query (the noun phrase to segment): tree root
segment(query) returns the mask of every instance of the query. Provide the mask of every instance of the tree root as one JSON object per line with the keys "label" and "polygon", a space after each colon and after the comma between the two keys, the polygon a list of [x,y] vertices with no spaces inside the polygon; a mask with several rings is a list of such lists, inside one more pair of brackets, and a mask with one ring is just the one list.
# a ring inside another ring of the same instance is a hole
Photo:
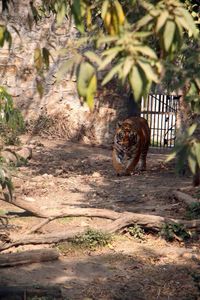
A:
{"label": "tree root", "polygon": [[[175,219],[163,217],[155,215],[143,214],[128,212],[121,213],[106,209],[86,208],[67,209],[66,211],[57,212],[56,214],[52,215],[49,214],[40,210],[40,208],[33,205],[22,200],[15,199],[10,203],[30,212],[33,215],[45,219],[29,231],[22,239],[14,240],[0,247],[0,251],[7,249],[14,246],[24,245],[31,244],[46,244],[57,243],[62,241],[66,241],[70,239],[76,235],[84,232],[84,228],[80,228],[69,232],[40,235],[34,238],[31,234],[40,229],[46,224],[51,221],[58,218],[69,217],[75,216],[78,217],[92,217],[108,219],[112,221],[108,224],[101,227],[101,231],[108,233],[113,233],[118,232],[126,227],[136,224],[140,226],[144,229],[156,232],[160,231],[165,224],[179,224],[184,225],[185,229],[191,231],[193,230],[200,231],[200,220],[191,220],[191,221],[179,219]],[[1,199],[7,202],[7,200]]]}
{"label": "tree root", "polygon": [[183,202],[187,205],[189,206],[193,203],[196,202],[200,202],[199,199],[195,198],[194,198],[191,196],[181,191],[173,191],[173,193],[172,193],[174,197],[178,200]]}
{"label": "tree root", "polygon": [[39,249],[41,250],[22,251],[24,252],[16,253],[11,253],[1,254],[0,259],[0,268],[3,267],[10,267],[18,265],[27,264],[45,261],[51,261],[56,260],[59,258],[59,254],[57,250],[55,249]]}

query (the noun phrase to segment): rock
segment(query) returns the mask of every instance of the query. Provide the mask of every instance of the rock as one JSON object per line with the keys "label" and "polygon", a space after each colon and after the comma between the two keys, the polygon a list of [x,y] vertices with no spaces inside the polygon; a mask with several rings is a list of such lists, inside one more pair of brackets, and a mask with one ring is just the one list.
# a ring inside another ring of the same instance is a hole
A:
{"label": "rock", "polygon": [[18,160],[17,156],[13,151],[6,149],[8,150],[1,151],[1,156],[5,161],[7,163],[11,163],[11,162],[15,164],[17,164]]}
{"label": "rock", "polygon": [[28,147],[25,147],[15,153],[21,158],[26,159],[24,160],[31,159],[32,157],[32,149]]}
{"label": "rock", "polygon": [[101,175],[99,172],[94,172],[92,175],[92,177],[98,178],[102,176]]}

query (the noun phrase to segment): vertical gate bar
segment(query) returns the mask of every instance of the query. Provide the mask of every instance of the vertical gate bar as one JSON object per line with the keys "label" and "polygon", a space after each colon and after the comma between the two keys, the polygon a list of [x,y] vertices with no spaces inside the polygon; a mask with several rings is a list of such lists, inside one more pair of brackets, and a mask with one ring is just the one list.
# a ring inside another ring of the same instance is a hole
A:
{"label": "vertical gate bar", "polygon": [[173,107],[172,122],[172,127],[173,125],[172,132],[172,147],[174,147],[174,128],[175,124],[174,120],[175,112],[175,100],[173,95],[172,97],[173,103]]}
{"label": "vertical gate bar", "polygon": [[166,95],[163,95],[163,111],[165,112],[164,117],[164,147],[168,145],[166,143],[167,137],[166,126],[167,118],[166,107],[165,103],[166,105]]}
{"label": "vertical gate bar", "polygon": [[174,96],[171,96],[173,105],[172,108],[173,106],[172,119],[172,124],[171,139],[171,147],[173,147],[174,133],[174,117],[175,107],[175,103]]}
{"label": "vertical gate bar", "polygon": [[146,98],[145,101],[147,114],[146,117],[147,122],[149,122],[149,109],[148,102],[148,98]]}
{"label": "vertical gate bar", "polygon": [[174,119],[175,105],[174,107],[175,103],[174,100],[174,96],[170,96],[172,97],[173,106],[172,121],[172,134],[171,147],[173,147],[174,133]]}
{"label": "vertical gate bar", "polygon": [[171,123],[172,123],[171,128],[171,147],[173,147],[173,143],[174,131],[174,98],[172,94],[171,99],[172,108]]}
{"label": "vertical gate bar", "polygon": [[163,145],[162,143],[163,139],[163,95],[161,95],[161,127],[160,142],[160,147],[164,146]]}
{"label": "vertical gate bar", "polygon": [[[169,133],[170,143],[170,149],[172,146],[172,129],[173,123],[172,122],[173,118],[172,115],[173,109],[170,109],[170,129]],[[173,103],[172,98],[170,95],[169,102],[170,107],[173,107],[173,104],[172,101]]]}
{"label": "vertical gate bar", "polygon": [[159,132],[160,124],[159,126],[160,122],[160,112],[159,114],[160,110],[160,96],[162,95],[159,95],[159,100],[157,106],[157,112],[158,110],[157,117],[158,115],[157,120],[157,147],[159,144]]}
{"label": "vertical gate bar", "polygon": [[161,98],[161,94],[159,95],[158,110],[158,116],[157,131],[157,140],[158,138],[157,142],[157,146],[161,145],[160,144],[160,108]]}
{"label": "vertical gate bar", "polygon": [[166,134],[167,132],[166,137],[167,143],[167,147],[169,147],[169,121],[168,106],[168,97],[166,97],[166,108],[167,120],[168,120],[166,124]]}
{"label": "vertical gate bar", "polygon": [[157,112],[158,98],[157,98],[155,102],[155,122],[154,126],[155,130],[154,128],[155,132],[154,130],[155,138],[155,146],[157,146]]}
{"label": "vertical gate bar", "polygon": [[168,108],[168,115],[169,119],[168,126],[168,140],[169,146],[171,149],[171,123],[170,125],[171,121],[171,117],[170,112],[171,114],[171,108],[170,107],[171,103],[170,99],[171,99],[169,95],[167,99],[168,99],[168,104],[167,102]]}
{"label": "vertical gate bar", "polygon": [[163,115],[163,121],[162,126],[163,136],[162,141],[163,139],[163,147],[165,147],[164,138],[165,140],[165,118],[166,120],[165,112],[164,97],[164,95],[162,95],[162,101],[163,105],[162,109]]}
{"label": "vertical gate bar", "polygon": [[153,133],[152,126],[153,122],[152,117],[153,119],[153,112],[152,114],[153,108],[152,104],[153,106],[152,96],[149,95],[150,104],[151,108],[151,117],[150,122],[151,136],[151,143],[153,146],[152,135],[152,131]]}
{"label": "vertical gate bar", "polygon": [[177,128],[177,115],[179,107],[178,104],[179,106],[179,98],[177,99],[176,97],[176,105],[175,120],[175,134],[174,145],[174,147],[176,142]]}
{"label": "vertical gate bar", "polygon": [[154,111],[153,116],[153,146],[155,146],[155,110],[156,102],[156,98],[153,98],[153,113]]}
{"label": "vertical gate bar", "polygon": [[[173,137],[173,148],[175,145],[176,131],[176,109],[175,107],[174,117],[174,124]],[[175,105],[176,107],[176,99],[175,101]]]}

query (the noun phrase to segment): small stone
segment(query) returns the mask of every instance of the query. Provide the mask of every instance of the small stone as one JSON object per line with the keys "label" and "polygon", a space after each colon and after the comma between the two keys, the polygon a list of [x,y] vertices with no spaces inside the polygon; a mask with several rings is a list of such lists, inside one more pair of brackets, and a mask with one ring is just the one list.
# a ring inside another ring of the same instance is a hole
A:
{"label": "small stone", "polygon": [[17,155],[24,159],[31,159],[32,157],[32,149],[28,147],[25,147],[15,153],[17,154]]}
{"label": "small stone", "polygon": [[101,174],[98,172],[94,172],[92,175],[92,177],[96,178],[101,177]]}

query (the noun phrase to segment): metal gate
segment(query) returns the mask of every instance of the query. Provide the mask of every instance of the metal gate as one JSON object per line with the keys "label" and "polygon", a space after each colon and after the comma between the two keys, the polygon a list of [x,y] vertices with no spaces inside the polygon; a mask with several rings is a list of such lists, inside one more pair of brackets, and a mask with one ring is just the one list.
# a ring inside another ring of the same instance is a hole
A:
{"label": "metal gate", "polygon": [[158,147],[165,147],[169,148],[174,147],[175,143],[176,133],[176,124],[177,114],[179,102],[179,97],[175,96],[163,95],[156,95],[150,94],[146,99],[142,99],[141,111],[141,115],[147,120],[151,130],[151,146]]}

